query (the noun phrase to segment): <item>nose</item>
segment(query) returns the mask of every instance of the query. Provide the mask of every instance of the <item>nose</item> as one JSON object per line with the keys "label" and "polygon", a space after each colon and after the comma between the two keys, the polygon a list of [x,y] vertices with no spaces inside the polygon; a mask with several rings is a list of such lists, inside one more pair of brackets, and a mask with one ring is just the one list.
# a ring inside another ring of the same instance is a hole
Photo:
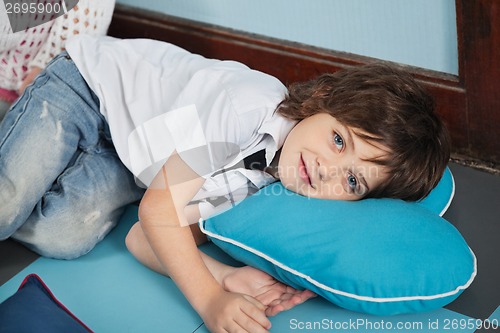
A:
{"label": "nose", "polygon": [[326,183],[339,178],[341,175],[343,170],[340,162],[340,158],[333,156],[327,156],[329,157],[322,156],[318,156],[315,161],[315,166],[317,169],[317,173],[320,180],[321,181]]}

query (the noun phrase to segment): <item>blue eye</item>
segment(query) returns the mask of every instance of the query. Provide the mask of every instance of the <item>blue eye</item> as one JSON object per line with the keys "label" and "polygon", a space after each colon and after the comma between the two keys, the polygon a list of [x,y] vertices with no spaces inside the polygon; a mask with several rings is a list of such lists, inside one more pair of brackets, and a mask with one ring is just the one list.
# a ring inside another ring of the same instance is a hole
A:
{"label": "blue eye", "polygon": [[356,190],[358,183],[356,177],[350,174],[350,175],[347,176],[347,182],[350,189],[355,190]]}
{"label": "blue eye", "polygon": [[342,150],[344,145],[344,141],[343,141],[342,137],[341,137],[336,133],[334,133],[333,141],[338,150]]}

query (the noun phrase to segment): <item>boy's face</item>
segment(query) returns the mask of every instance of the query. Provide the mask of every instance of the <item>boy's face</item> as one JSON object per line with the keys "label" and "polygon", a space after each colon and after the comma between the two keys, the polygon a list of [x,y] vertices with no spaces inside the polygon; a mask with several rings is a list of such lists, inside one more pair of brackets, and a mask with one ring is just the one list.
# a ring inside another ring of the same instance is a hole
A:
{"label": "boy's face", "polygon": [[386,148],[373,142],[364,140],[355,134],[352,129],[343,125],[327,113],[319,113],[300,121],[292,130],[287,137],[282,148],[278,166],[279,178],[286,188],[302,195],[314,198],[341,200],[357,200],[363,198],[368,192],[381,184],[387,177],[383,167],[367,160],[376,158],[387,154]]}

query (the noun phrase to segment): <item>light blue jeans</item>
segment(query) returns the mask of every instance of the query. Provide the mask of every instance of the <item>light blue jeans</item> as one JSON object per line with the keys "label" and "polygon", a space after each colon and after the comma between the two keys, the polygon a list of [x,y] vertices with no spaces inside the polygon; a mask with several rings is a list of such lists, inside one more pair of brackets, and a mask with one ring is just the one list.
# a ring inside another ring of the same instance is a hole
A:
{"label": "light blue jeans", "polygon": [[0,241],[11,237],[43,256],[64,259],[76,258],[90,251],[117,223],[126,205],[140,199],[145,191],[137,186],[132,175],[120,161],[113,147],[107,123],[99,111],[99,100],[86,84],[71,59],[64,52],[53,60],[11,108],[0,125]]}
{"label": "light blue jeans", "polygon": [[5,101],[0,100],[0,122],[1,122],[9,108],[10,108],[10,103]]}

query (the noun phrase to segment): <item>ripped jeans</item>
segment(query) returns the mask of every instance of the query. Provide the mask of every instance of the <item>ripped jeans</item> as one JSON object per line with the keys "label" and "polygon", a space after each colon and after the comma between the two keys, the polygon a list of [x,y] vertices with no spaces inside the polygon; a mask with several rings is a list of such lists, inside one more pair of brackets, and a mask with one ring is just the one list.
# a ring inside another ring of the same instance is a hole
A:
{"label": "ripped jeans", "polygon": [[132,175],[121,162],[112,144],[108,125],[99,110],[99,100],[89,88],[71,59],[64,52],[53,60],[11,108],[0,125],[0,241],[11,237],[41,255],[56,258],[69,259],[78,257],[90,251],[117,223],[126,205],[140,199],[145,191],[137,186]]}

